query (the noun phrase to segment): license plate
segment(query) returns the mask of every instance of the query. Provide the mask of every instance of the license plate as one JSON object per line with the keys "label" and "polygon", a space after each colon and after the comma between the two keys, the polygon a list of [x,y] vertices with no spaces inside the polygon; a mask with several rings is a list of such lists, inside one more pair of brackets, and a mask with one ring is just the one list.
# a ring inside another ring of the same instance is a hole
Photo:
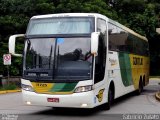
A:
{"label": "license plate", "polygon": [[59,102],[59,98],[47,98],[47,101],[50,102],[54,102],[58,103]]}

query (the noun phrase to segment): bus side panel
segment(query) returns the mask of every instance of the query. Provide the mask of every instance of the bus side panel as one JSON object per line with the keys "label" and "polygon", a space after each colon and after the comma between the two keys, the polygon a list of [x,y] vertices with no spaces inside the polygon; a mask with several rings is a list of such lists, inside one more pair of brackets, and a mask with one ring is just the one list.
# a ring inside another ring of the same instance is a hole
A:
{"label": "bus side panel", "polygon": [[141,55],[134,55],[130,54],[131,65],[132,71],[132,77],[135,89],[138,89],[139,87],[139,81],[140,79],[145,80],[145,84],[146,86],[149,82],[149,57],[139,56]]}
{"label": "bus side panel", "polygon": [[107,83],[110,83],[110,81],[113,81],[115,86],[115,98],[117,98],[130,92],[134,91],[135,89],[133,85],[132,76],[132,74],[130,62],[129,54],[120,55],[120,53],[111,51],[109,53],[109,58],[108,62],[109,60],[108,69],[109,67],[108,72],[108,78],[109,82]]}
{"label": "bus side panel", "polygon": [[119,55],[120,72],[121,72],[122,81],[125,87],[126,85],[126,87],[132,85],[133,83],[132,78],[133,74],[132,76],[132,71],[130,57],[128,53],[121,52],[120,51],[118,55]]}
{"label": "bus side panel", "polygon": [[[111,81],[113,81],[115,86],[115,98],[117,98],[131,92],[136,90],[137,89],[138,89],[140,77],[141,75],[143,79],[144,75],[146,83],[145,81],[146,86],[148,84],[149,72],[149,57],[147,57],[136,55],[120,52],[109,51],[107,65],[106,74],[104,80],[94,85],[96,89],[94,90],[95,96],[94,100],[95,106],[97,106],[103,103],[108,102],[107,99],[109,86]],[[108,71],[108,76],[107,74]]]}

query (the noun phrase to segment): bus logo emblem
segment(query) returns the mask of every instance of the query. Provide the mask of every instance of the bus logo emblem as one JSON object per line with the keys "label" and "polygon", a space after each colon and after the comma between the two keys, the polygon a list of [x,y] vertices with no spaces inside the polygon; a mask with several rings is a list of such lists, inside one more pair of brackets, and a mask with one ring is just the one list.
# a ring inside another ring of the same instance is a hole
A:
{"label": "bus logo emblem", "polygon": [[105,89],[101,89],[96,96],[97,97],[99,102],[101,102],[103,99],[103,94]]}

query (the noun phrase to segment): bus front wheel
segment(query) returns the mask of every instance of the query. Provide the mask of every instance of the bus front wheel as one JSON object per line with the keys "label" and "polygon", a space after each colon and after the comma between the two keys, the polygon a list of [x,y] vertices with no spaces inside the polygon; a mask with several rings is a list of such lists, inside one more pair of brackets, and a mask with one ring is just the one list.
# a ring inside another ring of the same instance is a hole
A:
{"label": "bus front wheel", "polygon": [[108,102],[104,104],[103,104],[102,108],[104,109],[102,110],[109,110],[112,104],[113,104],[114,98],[114,91],[112,87],[110,87],[108,91]]}

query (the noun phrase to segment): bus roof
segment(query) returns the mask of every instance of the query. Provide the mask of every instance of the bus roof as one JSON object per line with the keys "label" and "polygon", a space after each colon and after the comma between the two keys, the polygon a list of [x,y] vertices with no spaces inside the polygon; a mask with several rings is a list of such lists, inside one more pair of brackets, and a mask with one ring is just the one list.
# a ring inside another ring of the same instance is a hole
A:
{"label": "bus roof", "polygon": [[148,41],[147,38],[137,33],[121,24],[116,21],[113,20],[101,14],[95,13],[60,13],[58,14],[52,14],[40,15],[34,16],[30,19],[46,18],[57,17],[80,17],[78,16],[84,17],[82,16],[86,17],[85,16],[91,17],[102,18],[106,20],[106,21],[111,23],[121,28],[134,35],[146,41]]}
{"label": "bus roof", "polygon": [[86,16],[90,16],[95,17],[99,15],[100,15],[102,14],[92,13],[60,13],[58,14],[54,14],[40,15],[34,16],[30,19],[42,18],[46,18],[55,17],[71,17],[69,16],[73,17],[71,16],[76,17],[83,16],[81,17],[85,16],[84,17]]}

